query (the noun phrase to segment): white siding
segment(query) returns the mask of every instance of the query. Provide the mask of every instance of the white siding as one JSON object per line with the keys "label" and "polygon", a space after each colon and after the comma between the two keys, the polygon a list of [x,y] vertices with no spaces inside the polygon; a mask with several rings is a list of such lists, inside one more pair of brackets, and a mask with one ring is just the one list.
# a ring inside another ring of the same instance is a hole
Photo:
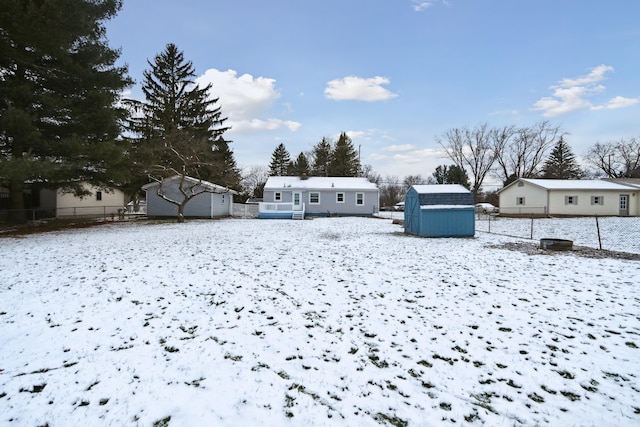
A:
{"label": "white siding", "polygon": [[[118,209],[124,209],[126,202],[126,196],[120,189],[100,189],[89,184],[83,184],[83,188],[89,190],[90,194],[82,198],[77,197],[71,193],[64,193],[58,189],[56,196],[56,217],[91,215],[114,215],[118,214]],[[97,195],[99,191],[101,194],[101,200],[97,200]]]}

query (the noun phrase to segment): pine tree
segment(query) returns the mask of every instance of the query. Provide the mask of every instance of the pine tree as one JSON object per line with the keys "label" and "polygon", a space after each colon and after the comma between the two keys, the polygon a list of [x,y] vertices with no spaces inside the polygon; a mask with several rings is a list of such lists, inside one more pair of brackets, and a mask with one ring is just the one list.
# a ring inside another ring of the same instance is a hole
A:
{"label": "pine tree", "polygon": [[329,171],[330,176],[343,177],[355,177],[359,176],[361,170],[359,157],[358,153],[355,149],[351,140],[346,134],[343,131],[335,145],[331,158],[331,161]]}
{"label": "pine tree", "polygon": [[465,170],[455,165],[451,165],[447,173],[447,182],[445,183],[452,184],[459,184],[465,187],[465,188],[470,189],[470,184],[468,176]]}
{"label": "pine tree", "polygon": [[542,171],[542,178],[549,179],[581,179],[584,175],[583,171],[581,170],[569,145],[564,141],[563,137],[560,137],[544,164]]}
{"label": "pine tree", "polygon": [[128,101],[139,113],[131,123],[131,130],[137,134],[135,141],[135,159],[139,166],[140,176],[144,179],[149,176],[158,181],[175,174],[183,174],[215,183],[225,175],[225,165],[216,154],[216,143],[229,128],[223,125],[227,118],[222,116],[221,107],[216,105],[220,98],[210,98],[211,84],[202,88],[194,84],[195,70],[191,61],[186,61],[183,53],[173,44],[168,44],[163,52],[155,56],[153,61],[147,61],[151,69],[143,71],[144,78],[142,89],[146,100],[142,102],[132,100]]}
{"label": "pine tree", "polygon": [[332,141],[324,136],[321,141],[312,148],[312,155],[313,161],[311,167],[311,175],[323,177],[329,176],[329,171],[332,155]]}
{"label": "pine tree", "polygon": [[309,176],[310,172],[310,166],[306,156],[302,151],[298,156],[295,162],[292,163],[289,173],[292,176],[302,176],[304,175]]}
{"label": "pine tree", "polygon": [[0,9],[0,184],[9,187],[13,222],[25,222],[26,182],[72,191],[77,195],[84,195],[80,181],[86,181],[98,186],[118,185],[125,180],[129,168],[124,161],[125,145],[119,138],[122,122],[126,117],[126,111],[116,106],[122,90],[131,84],[126,67],[115,67],[119,52],[108,46],[104,22],[116,15],[123,3],[119,0],[50,0],[46,1],[26,0],[3,0]]}
{"label": "pine tree", "polygon": [[271,176],[289,176],[289,169],[291,162],[289,153],[283,143],[280,143],[276,148],[272,154],[269,172]]}
{"label": "pine tree", "polygon": [[211,178],[210,181],[219,185],[224,186],[239,191],[241,190],[241,175],[232,151],[229,147],[228,142],[221,137],[214,143],[213,149],[214,155],[214,161],[212,170],[207,173]]}
{"label": "pine tree", "polygon": [[146,100],[142,102],[130,100],[129,104],[138,112],[131,124],[131,129],[138,136],[134,141],[134,158],[139,172],[137,186],[148,177],[162,184],[158,188],[158,195],[165,200],[178,206],[178,220],[182,223],[184,206],[198,194],[182,191],[180,197],[169,198],[162,185],[166,178],[177,175],[183,178],[187,176],[234,188],[240,188],[240,177],[231,151],[222,136],[230,128],[223,125],[227,118],[222,116],[221,107],[217,105],[219,98],[210,98],[211,84],[202,88],[194,83],[195,70],[191,61],[185,60],[184,55],[174,44],[168,44],[163,52],[155,56],[153,61],[148,61],[150,69],[145,71],[142,88]]}

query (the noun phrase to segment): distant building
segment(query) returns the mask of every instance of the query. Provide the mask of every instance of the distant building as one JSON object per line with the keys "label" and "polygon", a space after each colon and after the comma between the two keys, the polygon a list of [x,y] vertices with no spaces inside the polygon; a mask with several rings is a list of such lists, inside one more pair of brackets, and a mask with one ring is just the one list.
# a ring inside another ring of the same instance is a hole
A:
{"label": "distant building", "polygon": [[527,215],[590,216],[600,215],[605,216],[636,216],[640,215],[639,205],[640,183],[628,182],[610,179],[584,180],[533,179],[520,178],[499,191],[500,205],[500,215],[509,216]]}
{"label": "distant building", "polygon": [[379,212],[379,191],[376,185],[361,177],[311,177],[273,176],[268,179],[264,187],[263,200],[259,206],[259,218],[302,219],[306,216],[372,216]]}

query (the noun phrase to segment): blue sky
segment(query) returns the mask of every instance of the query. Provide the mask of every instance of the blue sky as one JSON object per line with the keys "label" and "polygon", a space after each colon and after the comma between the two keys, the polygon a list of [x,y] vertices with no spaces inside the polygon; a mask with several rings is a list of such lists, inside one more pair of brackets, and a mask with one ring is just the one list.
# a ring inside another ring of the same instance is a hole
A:
{"label": "blue sky", "polygon": [[403,0],[227,0],[126,0],[118,16],[106,24],[110,46],[122,49],[121,63],[128,63],[130,76],[137,82],[128,96],[141,99],[140,82],[147,63],[169,43],[175,43],[194,64],[200,84],[213,83],[213,92],[233,128],[228,134],[239,167],[268,166],[272,152],[279,143],[284,143],[292,157],[309,150],[324,137],[335,139],[340,132],[347,132],[361,153],[361,160],[383,176],[431,175],[437,165],[448,163],[435,139],[451,128],[488,123],[492,126],[510,125],[529,126],[545,119],[569,132],[565,139],[580,157],[595,143],[640,136],[640,2],[628,0],[439,0],[425,1]]}

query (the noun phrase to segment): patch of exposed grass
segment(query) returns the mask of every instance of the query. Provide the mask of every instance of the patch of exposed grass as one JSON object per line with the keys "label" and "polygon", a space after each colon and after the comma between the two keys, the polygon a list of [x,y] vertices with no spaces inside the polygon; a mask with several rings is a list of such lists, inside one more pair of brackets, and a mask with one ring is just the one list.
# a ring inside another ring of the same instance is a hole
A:
{"label": "patch of exposed grass", "polygon": [[408,422],[396,416],[390,416],[386,414],[382,413],[378,413],[373,416],[373,419],[382,424],[383,423],[388,424],[397,427],[408,427]]}
{"label": "patch of exposed grass", "polygon": [[575,401],[580,400],[580,395],[574,393],[569,391],[561,391],[560,393],[567,398],[572,401]]}
{"label": "patch of exposed grass", "polygon": [[169,426],[169,423],[171,419],[171,416],[169,416],[162,419],[158,420],[153,423],[153,427],[165,427]]}

